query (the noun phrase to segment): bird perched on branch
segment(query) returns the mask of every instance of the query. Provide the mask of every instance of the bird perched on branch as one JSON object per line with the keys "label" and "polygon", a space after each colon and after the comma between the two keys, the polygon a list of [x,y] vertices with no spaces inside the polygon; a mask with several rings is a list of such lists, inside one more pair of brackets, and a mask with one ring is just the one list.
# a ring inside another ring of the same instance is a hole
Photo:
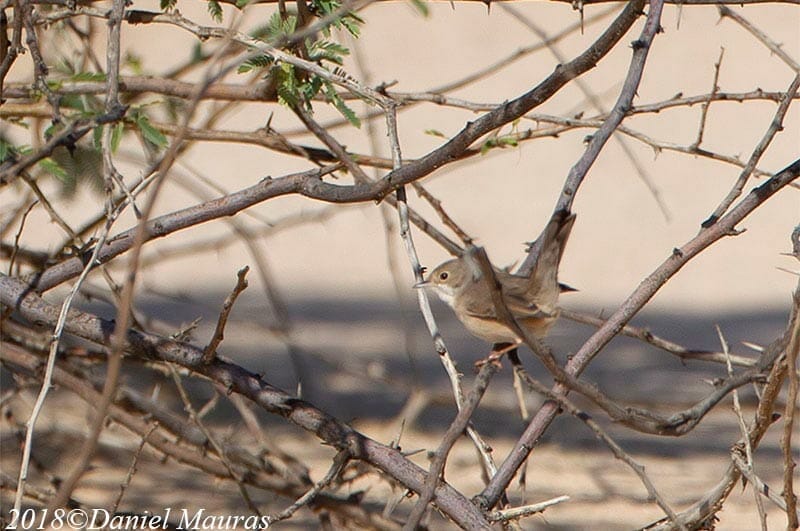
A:
{"label": "bird perched on branch", "polygon": [[575,291],[558,282],[557,274],[563,252],[576,216],[565,210],[559,210],[554,213],[540,237],[541,244],[538,258],[530,274],[526,276],[514,274],[495,268],[493,272],[497,282],[496,286],[483,272],[473,253],[466,253],[460,257],[444,262],[429,273],[423,282],[418,283],[415,287],[432,289],[446,303],[453,309],[457,317],[472,334],[490,343],[510,345],[501,354],[525,340],[514,332],[497,308],[493,294],[498,288],[506,307],[519,326],[532,336],[540,339],[544,338],[560,313],[556,304],[561,291]]}

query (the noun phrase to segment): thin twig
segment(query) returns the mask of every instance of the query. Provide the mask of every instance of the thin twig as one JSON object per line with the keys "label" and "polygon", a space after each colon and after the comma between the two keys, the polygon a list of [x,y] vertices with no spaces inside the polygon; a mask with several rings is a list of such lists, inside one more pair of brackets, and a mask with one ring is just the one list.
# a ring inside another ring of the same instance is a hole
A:
{"label": "thin twig", "polygon": [[782,47],[762,31],[738,13],[734,11],[724,4],[719,4],[718,8],[721,18],[729,18],[735,21],[753,35],[769,49],[772,53],[776,55],[796,73],[800,75],[800,64],[785,52]]}
{"label": "thin twig", "polygon": [[[726,364],[729,360],[734,366],[751,367],[756,366],[756,360],[742,356],[702,350],[690,349],[656,335],[647,329],[627,324],[621,330],[619,334],[638,339],[667,352],[675,355],[681,359],[686,359]],[[580,323],[587,324],[598,328],[602,326],[606,320],[568,309],[562,308],[560,312],[561,317]]]}
{"label": "thin twig", "polygon": [[[678,515],[679,522],[689,527],[699,528],[701,524],[713,518],[735,486],[742,475],[732,461],[721,478],[711,489],[689,508]],[[774,363],[761,393],[752,425],[746,438],[756,447],[768,429],[778,418],[774,413],[776,402],[781,393],[787,370],[787,363]],[[792,341],[792,333],[796,331],[797,322],[800,318],[800,281],[793,295],[793,303],[790,317],[783,334],[764,349],[763,356],[779,356]],[[675,529],[673,523],[666,523],[662,520],[650,524],[642,529],[663,531]],[[732,449],[737,452],[736,448],[745,442],[741,441]]]}
{"label": "thin twig", "polygon": [[794,491],[794,472],[795,466],[792,443],[793,426],[797,415],[798,378],[797,369],[798,352],[800,352],[800,319],[795,319],[792,334],[793,338],[786,350],[786,360],[788,376],[788,386],[783,416],[783,429],[780,441],[784,464],[783,471],[783,498],[785,502],[787,514],[787,529],[797,529],[799,525],[797,502],[797,496]]}
{"label": "thin twig", "polygon": [[8,274],[11,277],[15,260],[20,248],[19,245],[20,239],[22,235],[27,217],[32,210],[38,203],[38,199],[34,199],[27,208],[25,208],[21,217],[20,223],[14,239],[13,249],[9,257]]}
{"label": "thin twig", "polygon": [[[794,518],[798,519],[798,514],[796,510],[792,513],[788,511],[785,499],[782,498],[775,489],[770,488],[751,468],[739,452],[733,451],[731,454],[732,461],[737,470],[752,486],[756,496],[764,496],[785,512],[787,512],[787,518],[791,519],[791,515],[794,514]],[[796,527],[787,526],[787,529],[795,529]],[[761,519],[763,529],[764,518]]]}
{"label": "thin twig", "polygon": [[158,422],[154,422],[150,427],[140,441],[139,445],[134,453],[132,460],[125,477],[120,485],[120,490],[118,495],[108,510],[108,514],[116,514],[125,492],[129,486],[135,473],[137,472],[137,466],[138,460],[149,438],[152,434],[159,426]]}
{"label": "thin twig", "polygon": [[433,497],[438,484],[442,476],[448,455],[454,444],[463,434],[472,416],[488,386],[493,376],[499,369],[499,364],[493,363],[485,363],[476,378],[473,387],[453,420],[446,431],[433,455],[433,460],[430,467],[424,488],[419,494],[419,498],[404,526],[404,531],[412,531],[417,529]]}
{"label": "thin twig", "polygon": [[193,34],[202,40],[213,38],[236,42],[252,50],[256,50],[258,54],[266,54],[272,57],[275,61],[290,64],[342,87],[384,108],[394,104],[391,99],[370,88],[366,87],[350,76],[343,72],[329,70],[317,64],[286,52],[263,41],[238,32],[214,27],[202,26],[176,12],[159,13],[143,11],[129,10],[126,15],[126,19],[129,23],[136,24],[146,23],[151,24],[167,24],[176,26]]}
{"label": "thin twig", "polygon": [[[658,188],[654,183],[646,168],[627,140],[621,136],[615,133],[614,138],[637,173],[640,179],[645,185],[659,207],[666,220],[670,221],[670,214]],[[538,36],[545,42],[554,58],[560,63],[567,61],[568,57],[559,48],[556,42],[549,42],[546,31],[531,18],[527,17],[519,10],[508,4],[501,4],[500,7],[507,12],[511,13],[514,17]],[[592,89],[590,84],[581,78],[576,78],[575,84],[597,113],[605,114],[604,106],[600,98]],[[581,33],[583,33],[583,3],[580,1],[581,25]]]}
{"label": "thin twig", "polygon": [[[157,176],[147,203],[142,213],[142,220],[135,226],[132,249],[127,277],[120,296],[114,331],[110,339],[107,374],[103,389],[102,399],[98,406],[90,431],[90,438],[82,448],[76,464],[47,508],[51,509],[61,507],[70,494],[85,471],[93,454],[103,427],[106,413],[112,402],[120,372],[122,355],[128,328],[132,317],[131,310],[140,255],[144,243],[147,238],[147,221],[152,213],[169,168],[172,164],[183,139],[181,135],[177,136],[158,164]],[[213,59],[208,66],[204,79],[197,85],[195,94],[184,117],[183,125],[187,125],[197,106],[206,87],[214,82],[224,71],[211,75],[211,69],[217,65]],[[118,6],[124,6],[124,0],[114,0]],[[95,252],[102,248],[102,243],[95,246]],[[222,46],[218,54],[226,46]],[[115,60],[119,61],[118,53]]]}
{"label": "thin twig", "polygon": [[56,224],[70,237],[72,245],[81,243],[75,232],[63,218],[55,209],[46,195],[40,189],[36,181],[27,174],[24,170],[20,176],[26,184],[30,187],[36,197],[50,217],[52,221]]}
{"label": "thin twig", "polygon": [[338,478],[350,459],[349,453],[345,450],[339,452],[334,456],[332,464],[325,476],[303,495],[288,507],[279,513],[267,517],[270,524],[290,518],[296,511],[312,502],[318,496],[320,492]]}
{"label": "thin twig", "polygon": [[90,118],[77,118],[60,128],[46,143],[30,153],[21,157],[13,164],[0,170],[0,187],[4,186],[21,176],[23,171],[52,154],[55,149],[62,146],[72,146],[96,126],[117,121],[122,117],[122,109],[110,114],[104,114]]}
{"label": "thin twig", "polygon": [[715,222],[741,194],[747,181],[761,157],[778,132],[783,130],[783,121],[793,99],[798,93],[800,86],[800,71],[794,78],[780,102],[773,118],[767,130],[752,152],[747,162],[731,190],[707,220],[703,222],[703,227]]}
{"label": "thin twig", "polygon": [[489,516],[490,521],[503,522],[508,522],[512,520],[516,520],[542,512],[550,507],[570,500],[570,496],[563,495],[541,502],[492,512]]}
{"label": "thin twig", "polygon": [[[348,448],[354,459],[366,462],[380,470],[391,474],[393,478],[408,488],[418,492],[422,490],[427,475],[425,471],[410,461],[399,451],[381,444],[365,436],[343,422],[325,413],[310,403],[288,394],[256,375],[231,362],[217,358],[210,364],[202,364],[202,350],[189,344],[129,328],[124,338],[126,351],[139,358],[160,360],[178,364],[212,379],[228,391],[239,393],[253,401],[265,411],[281,416],[338,449]],[[51,324],[56,322],[59,310],[28,289],[24,283],[0,273],[0,303],[17,308],[20,316],[29,321]],[[442,484],[436,491],[435,505],[458,525],[476,527],[486,527],[486,519],[479,509],[450,485]],[[74,310],[68,323],[68,332],[94,342],[105,344],[109,341],[113,323],[88,313]],[[220,463],[222,477],[229,477]]]}
{"label": "thin twig", "polygon": [[[736,415],[744,445],[746,462],[745,465],[751,474],[755,476],[755,470],[752,444],[749,438],[749,432],[741,407],[737,390],[734,389],[732,393],[733,409]],[[758,491],[754,491],[755,501],[759,515],[762,531],[766,531],[766,514],[760,497]],[[724,354],[728,355],[729,349],[728,344],[725,339],[719,326],[715,326]],[[727,371],[730,379],[733,375],[733,369],[729,360],[727,363]]]}
{"label": "thin twig", "polygon": [[[63,301],[51,338],[47,362],[43,382],[33,408],[26,424],[26,434],[20,466],[17,489],[14,503],[14,507],[18,512],[21,507],[21,502],[29,467],[35,426],[47,395],[52,383],[52,377],[61,338],[67,324],[69,312],[73,301],[81,286],[98,259],[100,251],[107,238],[115,218],[109,218],[105,227],[98,236],[98,241],[88,261],[84,267],[75,283]],[[68,494],[63,501],[69,499]]]}
{"label": "thin twig", "polygon": [[441,201],[432,194],[419,183],[413,183],[413,187],[417,194],[428,202],[434,210],[439,216],[443,223],[454,232],[465,246],[469,245],[473,242],[473,238],[466,233],[444,209]]}
{"label": "thin twig", "polygon": [[718,59],[714,66],[714,72],[711,91],[709,93],[708,100],[703,103],[701,107],[701,113],[697,136],[695,141],[690,147],[697,149],[702,142],[707,121],[708,112],[715,95],[719,91],[718,81],[725,49],[721,47]]}
{"label": "thin twig", "polygon": [[204,350],[204,362],[209,363],[216,356],[216,352],[218,347],[224,339],[224,329],[230,313],[237,298],[248,286],[246,276],[249,271],[249,266],[245,266],[237,272],[237,282],[232,291],[225,300],[216,325],[214,333],[211,340]]}
{"label": "thin twig", "polygon": [[[221,461],[208,455],[207,439],[201,435],[201,439],[183,440],[179,443],[174,441],[174,437],[163,436],[158,429],[147,440],[147,444],[164,455],[210,476],[227,480],[233,479]],[[315,508],[329,510],[355,522],[356,527],[366,527],[389,531],[399,529],[398,524],[359,504],[358,500],[323,492],[313,502]],[[257,457],[251,456],[242,462],[247,467],[240,470],[246,484],[283,496],[298,497],[308,490],[310,482],[298,482],[269,470]],[[54,372],[54,382],[74,393],[87,403],[92,405],[98,402],[101,396],[83,375],[77,376],[57,366]],[[7,344],[0,352],[0,359],[13,366],[22,368],[29,374],[37,374],[40,359],[15,345]],[[152,424],[141,416],[129,413],[116,404],[109,409],[110,418],[142,439]],[[27,484],[26,495],[35,497],[45,504],[52,496],[51,492],[39,498],[40,491]],[[69,507],[81,506],[70,499]],[[180,435],[188,433],[184,429]]]}
{"label": "thin twig", "polygon": [[242,478],[236,471],[233,465],[228,458],[223,448],[202,421],[201,417],[195,409],[181,380],[180,374],[173,364],[169,363],[167,366],[185,409],[191,420],[201,431],[210,445],[214,450],[227,470],[230,477],[234,480],[245,503],[251,512],[260,518],[262,516],[260,512],[247,491]]}
{"label": "thin twig", "polygon": [[[456,405],[459,410],[463,409],[464,398],[461,386],[461,375],[441,335],[430,305],[427,292],[420,289],[417,293],[418,304],[440,360],[449,379]],[[416,283],[423,281],[423,271],[410,229],[409,221],[412,210],[408,207],[406,191],[405,187],[399,187],[395,193],[396,207],[398,212],[400,236],[405,248]],[[402,156],[397,125],[396,107],[392,107],[385,112],[394,168],[402,167]],[[497,471],[491,455],[491,448],[483,439],[474,427],[468,426],[467,433],[481,456],[484,470],[492,475]]]}
{"label": "thin twig", "polygon": [[[554,392],[532,377],[522,366],[518,365],[515,370],[526,385],[535,392],[551,400],[555,401],[571,415],[580,420],[590,428],[597,438],[601,440],[609,448],[616,458],[624,462],[637,475],[647,491],[651,499],[655,501],[667,515],[672,522],[677,522],[677,515],[657,489],[645,471],[645,467],[632,458],[629,454],[586,413],[579,409],[574,403],[564,396]],[[680,524],[681,528],[686,529]]]}

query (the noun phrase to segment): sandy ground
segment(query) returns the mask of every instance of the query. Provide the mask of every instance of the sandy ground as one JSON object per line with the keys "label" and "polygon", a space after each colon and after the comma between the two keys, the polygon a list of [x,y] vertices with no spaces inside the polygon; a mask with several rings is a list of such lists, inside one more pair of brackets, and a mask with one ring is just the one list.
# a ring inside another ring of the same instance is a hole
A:
{"label": "sandy ground", "polygon": [[[433,450],[455,412],[444,372],[426,342],[419,317],[413,317],[413,368],[402,349],[403,333],[396,305],[362,301],[306,301],[293,309],[301,334],[304,396],[373,438],[387,444],[400,438],[400,446],[426,467],[425,451]],[[553,424],[527,466],[524,489],[515,481],[510,495],[513,503],[530,503],[565,495],[571,499],[521,523],[524,529],[633,529],[663,516],[633,472],[613,455],[580,421],[562,416]],[[679,438],[648,436],[608,423],[602,413],[578,400],[646,470],[658,490],[676,511],[687,508],[715,484],[726,468],[731,444],[738,439],[738,424],[729,399],[715,408],[694,432]],[[670,355],[631,340],[616,340],[586,376],[624,403],[671,412],[690,406],[708,391],[708,380],[724,375],[723,367],[697,362],[682,364]],[[159,512],[164,508],[196,510],[202,508],[213,514],[249,514],[234,484],[210,479],[186,466],[164,462],[150,451],[144,451],[120,509]],[[78,450],[88,413],[86,405],[67,393],[57,391],[47,404],[45,419],[38,426],[34,458],[46,471],[34,470],[32,483],[43,485],[48,474],[65,474]],[[90,507],[107,507],[116,497],[139,441],[120,428],[111,426],[104,434],[99,455],[74,497]],[[494,381],[475,418],[475,426],[487,438],[496,460],[503,460],[522,428],[507,363]],[[296,376],[288,359],[250,322],[232,322],[225,353],[244,366],[263,373],[269,381],[293,390]],[[327,471],[333,452],[312,437],[269,415],[259,415],[269,439],[311,466],[311,477],[318,480]],[[718,322],[737,353],[748,355],[740,340],[764,343],[781,331],[786,315],[777,311],[746,315],[725,315]],[[640,321],[654,332],[697,348],[707,348],[713,322],[699,315],[646,314]],[[476,452],[465,439],[457,444],[449,460],[445,477],[469,496],[482,488]],[[719,529],[747,531],[758,528],[758,515],[751,490],[737,487],[720,514]],[[259,448],[231,405],[223,399],[205,420],[226,441]],[[481,343],[465,337],[444,308],[438,307],[445,334],[469,383],[472,361],[486,353]],[[778,492],[782,483],[778,429],[773,429],[759,448],[756,459],[757,474]],[[129,366],[125,382],[148,393],[158,388],[161,401],[181,411],[171,382]],[[402,495],[371,475],[351,485],[350,491],[364,490],[368,501],[379,506]],[[567,352],[589,334],[588,327],[560,321],[550,339],[558,352]],[[259,508],[268,515],[285,507],[290,501],[250,488]],[[186,304],[153,299],[175,327],[186,321]],[[2,470],[15,471],[14,434],[5,419]],[[422,411],[407,417],[402,413],[415,382],[419,393],[431,400]],[[312,514],[303,511],[293,520],[275,527],[289,529],[315,528],[317,522]],[[15,419],[24,419],[33,401],[32,390],[10,404]],[[197,408],[211,397],[209,387],[195,382],[189,386]],[[783,516],[767,502],[770,528],[783,528]],[[746,418],[751,418],[754,399],[752,388],[741,392]],[[543,374],[528,352],[522,358],[536,377]],[[432,517],[431,528],[444,529],[452,527],[438,517]],[[534,411],[541,400],[529,395],[527,405]],[[212,313],[197,335],[209,333]],[[411,508],[408,500],[396,509],[400,515]],[[371,331],[353,340],[355,329]],[[191,308],[203,308],[202,300]]]}

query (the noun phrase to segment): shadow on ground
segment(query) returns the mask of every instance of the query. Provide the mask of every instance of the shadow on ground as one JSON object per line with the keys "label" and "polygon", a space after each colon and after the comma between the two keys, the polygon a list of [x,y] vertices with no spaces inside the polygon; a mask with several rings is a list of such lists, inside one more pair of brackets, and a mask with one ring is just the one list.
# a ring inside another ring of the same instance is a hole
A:
{"label": "shadow on ground", "polygon": [[[274,316],[258,297],[245,292],[229,320],[220,354],[261,375],[271,384],[293,393],[300,387],[304,397],[320,408],[384,443],[394,441],[402,429],[403,449],[434,449],[455,414],[450,385],[417,309],[371,300],[292,300],[287,308],[291,326],[287,333],[276,331]],[[638,479],[580,421],[562,414],[551,426],[529,462],[525,488],[510,491],[514,505],[569,494],[570,501],[521,523],[524,529],[601,529],[631,529],[664,516],[647,495]],[[573,396],[634,458],[645,464],[657,485],[677,510],[683,510],[708,491],[726,469],[731,445],[739,438],[739,427],[728,398],[716,407],[693,432],[679,438],[647,436],[613,424],[593,406]],[[685,409],[710,392],[712,380],[726,376],[724,365],[682,360],[634,339],[619,337],[604,349],[583,376],[620,402],[665,413]],[[164,507],[201,508],[221,514],[248,513],[233,482],[220,482],[210,490],[207,477],[186,466],[166,466],[159,456],[144,456],[122,507],[132,511],[157,511]],[[764,345],[781,336],[789,311],[766,309],[744,313],[704,315],[643,313],[633,323],[691,349],[720,350],[715,325],[719,325],[735,354],[756,357],[741,341]],[[89,408],[70,395],[56,390],[48,400],[34,447],[37,482],[45,486],[51,477],[67,473],[82,441]],[[219,307],[228,293],[192,294],[191,299],[151,295],[139,300],[136,309],[147,329],[168,336],[201,319],[192,332],[194,345],[204,346],[212,335]],[[492,444],[497,461],[504,459],[524,428],[506,360],[473,418],[475,427]],[[113,426],[106,430],[92,468],[75,495],[90,506],[107,507],[124,478],[138,441]],[[321,477],[330,465],[332,450],[281,418],[258,411],[265,433],[310,467],[314,478]],[[489,347],[469,336],[446,307],[434,306],[442,333],[464,376],[465,387],[471,386],[474,362],[486,356]],[[129,359],[125,366],[123,381],[182,415],[186,415],[170,378]],[[475,452],[466,442],[460,442],[449,457],[446,479],[469,496],[480,491],[483,485]],[[203,422],[227,440],[247,441],[249,434],[230,402],[220,399]],[[759,522],[750,490],[734,493],[722,512],[724,529],[749,530]],[[547,341],[563,361],[590,336],[594,328],[561,319]],[[758,450],[758,469],[760,476],[779,488],[782,467],[776,430],[772,430]],[[403,494],[372,478],[368,485],[352,485],[354,492],[362,488],[378,513],[386,500]],[[183,380],[198,410],[215,395],[205,380],[187,377]],[[254,488],[250,494],[264,510],[275,511],[291,502]],[[305,511],[283,529],[308,529],[320,524],[313,513]],[[5,448],[13,447],[21,432],[9,417],[1,438]],[[531,374],[546,381],[543,369],[530,352],[523,350],[520,355]],[[113,319],[113,308],[93,301],[82,308]],[[755,402],[752,387],[739,390],[748,418]],[[18,455],[5,451],[2,468],[10,471],[18,469]],[[410,396],[427,399],[415,411],[407,408]],[[529,394],[526,404],[533,413],[542,399]],[[429,526],[434,529],[449,527],[435,515]],[[420,466],[427,466],[424,451],[412,456]],[[400,506],[399,514],[407,512],[413,500]],[[26,414],[22,405],[16,416],[23,421]],[[585,313],[598,315],[598,309],[584,309]]]}
{"label": "shadow on ground", "polygon": [[[288,305],[293,347],[288,348],[270,328],[274,321],[269,309],[253,298],[239,302],[229,323],[220,353],[264,377],[268,382],[294,394],[299,384],[304,397],[334,416],[347,421],[383,421],[398,416],[414,388],[431,396],[431,403],[413,420],[417,429],[441,430],[455,415],[449,383],[420,315],[414,307],[400,308],[397,303],[368,300],[295,300]],[[610,396],[626,404],[672,413],[691,406],[711,390],[710,382],[727,374],[723,364],[684,360],[637,340],[619,337],[606,347],[583,375]],[[631,323],[691,349],[720,351],[715,325],[719,325],[734,354],[755,358],[756,353],[741,342],[766,345],[784,333],[789,310],[767,309],[752,312],[702,315],[643,313]],[[662,456],[688,452],[725,451],[740,430],[735,422],[721,425],[709,418],[677,445],[673,439],[645,436],[612,426],[610,430],[633,450]],[[227,294],[215,293],[193,301],[150,297],[138,305],[144,315],[155,316],[176,329],[202,317],[194,341],[202,346],[212,334],[218,305]],[[474,419],[478,428],[489,436],[517,438],[522,428],[511,380],[511,369],[506,361]],[[447,308],[437,304],[433,307],[446,341],[469,387],[475,362],[488,354],[488,346],[468,334]],[[562,361],[581,346],[595,328],[561,319],[547,340]],[[548,432],[546,441],[569,447],[595,446],[595,438],[579,421],[562,417]],[[524,348],[520,355],[531,374],[545,382],[550,381],[531,352]],[[755,403],[751,386],[741,390],[742,403]],[[599,309],[580,309],[587,314],[602,315]],[[264,417],[265,422],[283,424],[284,420]],[[530,397],[531,408],[542,402],[536,397]],[[220,420],[230,413],[222,409],[216,412]],[[200,401],[205,386],[197,386]],[[592,413],[598,412],[577,398]]]}

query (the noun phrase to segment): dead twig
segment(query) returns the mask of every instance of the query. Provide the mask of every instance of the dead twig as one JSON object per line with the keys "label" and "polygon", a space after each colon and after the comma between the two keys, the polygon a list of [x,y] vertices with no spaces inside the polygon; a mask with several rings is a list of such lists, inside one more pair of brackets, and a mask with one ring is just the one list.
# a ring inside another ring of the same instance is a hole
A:
{"label": "dead twig", "polygon": [[238,297],[248,286],[246,276],[249,271],[249,266],[245,266],[237,272],[237,282],[232,291],[225,300],[216,325],[214,333],[211,340],[204,350],[203,360],[206,364],[215,358],[217,349],[224,338],[224,329],[231,311],[235,302]]}

